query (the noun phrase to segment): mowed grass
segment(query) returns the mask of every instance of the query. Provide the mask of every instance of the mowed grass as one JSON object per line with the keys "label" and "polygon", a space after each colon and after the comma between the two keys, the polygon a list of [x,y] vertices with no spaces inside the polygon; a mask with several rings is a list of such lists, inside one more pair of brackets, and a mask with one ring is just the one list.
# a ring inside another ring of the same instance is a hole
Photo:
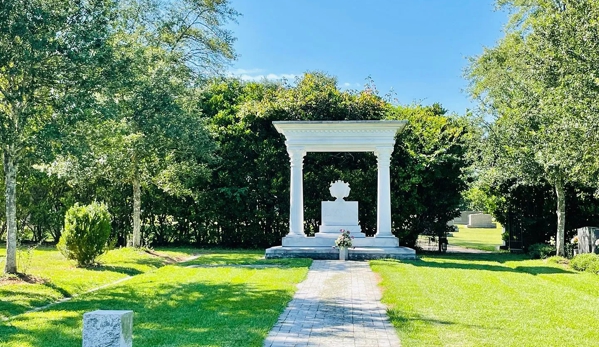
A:
{"label": "mowed grass", "polygon": [[39,312],[25,314],[0,324],[0,347],[63,346],[81,346],[82,314],[97,309],[112,310],[134,310],[134,345],[139,347],[172,346],[261,346],[270,329],[275,323],[296,290],[296,284],[305,278],[312,260],[298,259],[278,261],[263,260],[263,251],[221,251],[197,251],[202,255],[197,259],[189,262],[169,265],[148,273],[140,274],[129,280],[92,293],[86,294]]}
{"label": "mowed grass", "polygon": [[[39,247],[32,252],[18,251],[18,258],[19,270],[31,276],[29,282],[0,279],[0,320],[9,316],[19,314],[36,307],[42,306],[63,298],[72,296],[127,277],[152,271],[170,262],[174,261],[173,257],[188,257],[190,250],[171,251],[168,258],[163,256],[129,248],[111,250],[99,258],[100,265],[87,268],[77,268],[75,262],[66,259],[53,247]],[[6,252],[4,248],[0,252],[4,258]]]}
{"label": "mowed grass", "polygon": [[371,261],[371,268],[382,276],[383,301],[389,308],[388,313],[401,338],[402,345],[407,347],[428,346],[599,346],[599,330],[597,324],[599,313],[599,275],[575,272],[565,266],[538,260],[527,260],[522,256],[496,253],[491,254],[427,256],[415,261]]}
{"label": "mowed grass", "polygon": [[468,228],[464,225],[458,225],[460,231],[453,233],[453,236],[448,238],[449,245],[452,245],[483,250],[490,251],[495,251],[497,247],[502,244],[502,240],[501,236],[502,232],[502,228],[498,223],[496,228]]}

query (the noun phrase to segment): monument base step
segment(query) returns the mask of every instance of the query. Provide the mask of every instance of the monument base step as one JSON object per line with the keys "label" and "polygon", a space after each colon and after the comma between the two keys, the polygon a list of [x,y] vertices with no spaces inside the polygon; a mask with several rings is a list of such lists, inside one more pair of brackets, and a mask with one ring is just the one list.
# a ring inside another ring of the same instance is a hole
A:
{"label": "monument base step", "polygon": [[[286,236],[282,238],[282,246],[287,247],[331,247],[335,246],[335,241],[338,236],[336,237],[329,237],[321,236],[317,237],[297,236]],[[389,248],[399,247],[399,240],[395,237],[363,237],[361,238],[356,238],[352,240],[353,246],[358,247]]]}
{"label": "monument base step", "polygon": [[[332,247],[291,247],[277,246],[266,249],[265,255],[265,259],[293,258],[308,258],[320,260],[339,260],[339,250]],[[348,248],[348,260],[355,260],[391,259],[408,260],[416,259],[416,254],[415,250],[407,247],[390,247],[386,248],[366,247]]]}

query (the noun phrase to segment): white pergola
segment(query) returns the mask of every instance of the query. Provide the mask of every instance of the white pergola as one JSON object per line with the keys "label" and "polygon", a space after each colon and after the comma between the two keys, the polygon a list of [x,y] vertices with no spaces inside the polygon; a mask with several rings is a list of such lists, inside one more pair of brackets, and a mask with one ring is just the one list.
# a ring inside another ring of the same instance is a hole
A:
{"label": "white pergola", "polygon": [[391,229],[390,165],[390,160],[394,147],[396,134],[405,127],[408,121],[375,120],[377,121],[274,121],[273,124],[279,133],[285,135],[287,148],[290,158],[291,171],[290,190],[290,230],[286,238],[306,238],[303,228],[304,224],[303,183],[303,159],[307,152],[374,152],[377,158],[378,173],[377,196],[377,229],[376,238],[394,238]]}

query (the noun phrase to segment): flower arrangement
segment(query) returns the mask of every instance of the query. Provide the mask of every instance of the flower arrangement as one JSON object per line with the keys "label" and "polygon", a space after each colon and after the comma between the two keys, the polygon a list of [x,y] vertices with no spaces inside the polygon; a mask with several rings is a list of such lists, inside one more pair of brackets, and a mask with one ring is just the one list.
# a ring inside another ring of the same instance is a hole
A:
{"label": "flower arrangement", "polygon": [[578,244],[578,236],[574,236],[571,240],[571,243],[574,244]]}
{"label": "flower arrangement", "polygon": [[354,237],[350,235],[350,231],[342,229],[340,229],[341,235],[337,238],[335,242],[336,248],[348,248],[352,247],[352,240]]}

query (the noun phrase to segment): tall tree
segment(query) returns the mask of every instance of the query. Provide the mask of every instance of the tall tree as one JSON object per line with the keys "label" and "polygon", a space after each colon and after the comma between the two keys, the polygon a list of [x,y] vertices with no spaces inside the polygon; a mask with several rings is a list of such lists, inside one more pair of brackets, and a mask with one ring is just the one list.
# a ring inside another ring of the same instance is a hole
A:
{"label": "tall tree", "polygon": [[564,255],[566,186],[570,183],[596,175],[597,165],[593,161],[597,156],[599,94],[599,2],[592,0],[499,0],[498,5],[510,7],[513,13],[504,38],[493,49],[486,49],[482,55],[472,60],[467,75],[471,82],[471,94],[480,101],[481,108],[485,114],[495,116],[495,122],[489,125],[485,142],[486,148],[484,160],[487,164],[486,174],[498,181],[514,180],[521,183],[545,181],[553,185],[557,201],[557,227],[556,246],[559,255]]}
{"label": "tall tree", "polygon": [[[122,10],[124,20],[119,27],[117,43],[126,43],[121,48],[124,54],[130,58],[123,62],[130,65],[131,69],[124,69],[125,75],[115,83],[120,124],[126,124],[126,129],[122,128],[130,141],[128,149],[130,167],[125,179],[132,184],[133,192],[133,246],[141,247],[141,189],[144,176],[151,177],[158,186],[173,192],[182,192],[172,178],[183,172],[202,172],[197,166],[208,149],[207,137],[202,130],[199,118],[184,112],[189,111],[199,113],[199,109],[184,109],[179,100],[207,73],[218,72],[222,66],[235,57],[233,46],[234,39],[230,31],[223,27],[230,21],[235,21],[238,14],[229,4],[229,0],[203,0],[161,1],[134,0],[125,2]],[[196,154],[189,160],[185,161],[191,152]]]}
{"label": "tall tree", "polygon": [[55,162],[49,170],[67,175],[80,182],[100,177],[132,186],[133,199],[132,219],[133,223],[132,246],[141,247],[141,212],[142,190],[152,184],[171,194],[191,194],[191,190],[182,182],[195,180],[206,172],[206,163],[210,157],[210,142],[201,119],[201,111],[191,99],[195,90],[205,76],[219,71],[222,66],[235,56],[232,45],[234,41],[230,31],[224,28],[225,24],[236,19],[237,13],[229,5],[227,0],[192,0],[176,1],[127,0],[120,3],[119,13],[110,41],[116,56],[111,64],[114,74],[104,90],[105,117],[95,124],[89,123],[79,124],[79,143],[72,147],[88,149],[83,153],[68,153]]}
{"label": "tall tree", "polygon": [[75,118],[83,115],[86,108],[82,105],[91,101],[90,93],[97,82],[97,63],[102,62],[105,56],[104,45],[113,4],[112,0],[67,1],[62,0],[1,0],[0,5],[0,78],[0,141],[2,145],[3,164],[5,183],[5,196],[7,235],[7,255],[5,273],[17,273],[16,250],[17,231],[16,208],[16,190],[19,164],[24,156],[35,144],[44,128],[61,117]]}

